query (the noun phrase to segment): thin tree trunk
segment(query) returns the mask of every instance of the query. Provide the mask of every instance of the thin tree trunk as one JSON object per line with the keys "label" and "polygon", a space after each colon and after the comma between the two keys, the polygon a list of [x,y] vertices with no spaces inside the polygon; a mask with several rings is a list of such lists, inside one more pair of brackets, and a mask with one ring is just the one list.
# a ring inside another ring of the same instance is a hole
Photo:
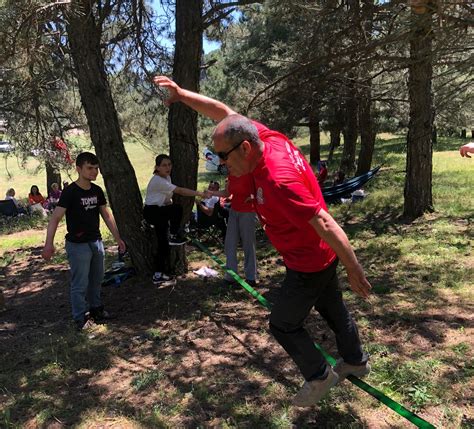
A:
{"label": "thin tree trunk", "polygon": [[319,107],[315,101],[309,114],[309,120],[310,142],[310,163],[314,165],[320,160],[320,122]]}
{"label": "thin tree trunk", "polygon": [[[359,114],[359,127],[361,142],[356,173],[356,176],[369,171],[372,165],[372,161],[376,135],[374,122],[372,112],[372,79],[369,77],[373,68],[373,63],[369,61],[360,66],[361,73],[362,77],[361,88],[359,92],[359,104],[358,108]],[[373,32],[374,0],[362,0],[361,13],[361,23],[359,23],[360,37],[361,44],[371,40]]]}
{"label": "thin tree trunk", "polygon": [[[358,71],[356,67],[354,71],[350,72],[347,78],[348,83],[347,87],[344,115],[344,127],[343,131],[344,139],[343,153],[340,165],[340,169],[347,177],[355,171],[355,161],[356,147],[358,132],[358,105],[356,84],[358,80]],[[360,38],[360,4],[359,0],[348,0],[345,4],[348,9],[348,16],[352,24],[348,36],[356,40]]]}
{"label": "thin tree trunk", "polygon": [[[176,31],[175,50],[173,70],[173,80],[182,87],[195,92],[199,92],[199,79],[202,51],[203,22],[202,24],[203,0],[176,0]],[[170,108],[168,125],[170,146],[170,156],[173,162],[172,179],[179,186],[196,189],[197,183],[197,175],[199,156],[199,148],[197,138],[197,126],[198,116],[197,112],[181,103],[175,103]],[[180,273],[187,271],[187,261],[184,248],[175,246],[172,250],[170,264],[173,272]],[[174,198],[178,203],[183,205],[183,222],[188,221],[194,205],[194,198],[186,197]]]}
{"label": "thin tree trunk", "polygon": [[54,167],[49,161],[46,161],[46,182],[47,190],[46,195],[47,193],[48,197],[51,189],[51,184],[56,183],[57,183],[60,189],[62,189],[61,174],[58,168]]}
{"label": "thin tree trunk", "polygon": [[[345,105],[345,122],[343,131],[344,141],[343,152],[340,167],[340,171],[344,172],[347,177],[354,172],[355,164],[355,158],[357,138],[358,133],[357,126],[357,102],[354,84],[351,82],[347,95],[347,99]],[[352,76],[351,81],[354,81]]]}
{"label": "thin tree trunk", "polygon": [[341,143],[341,133],[343,126],[343,117],[342,110],[338,107],[333,109],[332,110],[332,114],[329,120],[330,144],[328,158],[329,163],[332,161],[335,148],[339,147]]}
{"label": "thin tree trunk", "polygon": [[67,30],[71,53],[76,72],[82,104],[86,115],[90,131],[91,139],[100,162],[100,166],[108,196],[119,229],[122,237],[126,243],[133,263],[141,275],[152,273],[153,257],[150,239],[140,228],[142,217],[142,200],[134,170],[126,154],[116,111],[105,70],[104,62],[100,46],[101,36],[101,29],[96,24],[90,0],[83,0],[75,2],[77,7],[72,10],[68,17]]}
{"label": "thin tree trunk", "polygon": [[372,115],[371,84],[371,80],[368,80],[362,91],[359,100],[359,126],[361,141],[361,145],[359,153],[356,174],[356,176],[364,173],[370,170],[372,163],[373,154],[375,142],[375,138],[374,125]]}
{"label": "thin tree trunk", "polygon": [[432,15],[430,11],[417,15],[412,12],[412,22],[414,27],[410,38],[410,60],[408,85],[410,105],[410,118],[407,142],[407,161],[404,197],[404,216],[410,220],[417,218],[425,212],[433,210],[432,195],[432,141],[434,114],[433,99],[431,84],[432,84]]}

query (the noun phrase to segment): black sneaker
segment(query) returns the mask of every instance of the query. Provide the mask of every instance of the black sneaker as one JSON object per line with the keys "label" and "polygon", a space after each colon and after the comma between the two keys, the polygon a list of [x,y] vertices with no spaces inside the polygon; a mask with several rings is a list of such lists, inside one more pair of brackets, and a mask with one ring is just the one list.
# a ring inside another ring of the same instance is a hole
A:
{"label": "black sneaker", "polygon": [[91,319],[96,323],[100,323],[108,320],[115,319],[113,318],[115,317],[105,310],[103,306],[99,307],[90,309],[90,319]]}
{"label": "black sneaker", "polygon": [[169,245],[174,246],[183,245],[186,243],[186,239],[183,234],[179,233],[177,234],[170,234],[169,241]]}
{"label": "black sneaker", "polygon": [[147,232],[151,230],[149,229],[154,229],[155,227],[155,226],[149,223],[144,219],[142,219],[140,228],[142,232]]}
{"label": "black sneaker", "polygon": [[249,280],[247,279],[245,280],[247,284],[253,287],[256,287],[257,285],[257,284],[256,280]]}

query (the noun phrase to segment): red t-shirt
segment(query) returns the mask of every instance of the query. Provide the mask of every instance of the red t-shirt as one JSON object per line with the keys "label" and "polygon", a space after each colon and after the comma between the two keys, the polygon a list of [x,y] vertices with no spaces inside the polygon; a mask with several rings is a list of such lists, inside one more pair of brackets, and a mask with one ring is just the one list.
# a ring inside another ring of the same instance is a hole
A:
{"label": "red t-shirt", "polygon": [[252,200],[253,188],[253,181],[251,175],[246,175],[238,177],[233,176],[229,175],[228,180],[228,190],[230,195],[232,195],[231,204],[232,209],[238,212],[255,212]]}
{"label": "red t-shirt", "polygon": [[38,203],[41,204],[45,203],[45,198],[39,193],[35,195],[30,193],[28,196],[29,202],[31,205],[38,204]]}
{"label": "red t-shirt", "polygon": [[301,153],[285,135],[269,129],[260,123],[254,121],[261,139],[265,145],[264,154],[258,165],[251,174],[254,182],[254,207],[269,238],[272,243],[282,256],[287,267],[296,271],[305,272],[316,272],[324,270],[336,259],[336,255],[329,245],[321,239],[309,222],[322,208],[327,210],[320,188],[311,168]]}

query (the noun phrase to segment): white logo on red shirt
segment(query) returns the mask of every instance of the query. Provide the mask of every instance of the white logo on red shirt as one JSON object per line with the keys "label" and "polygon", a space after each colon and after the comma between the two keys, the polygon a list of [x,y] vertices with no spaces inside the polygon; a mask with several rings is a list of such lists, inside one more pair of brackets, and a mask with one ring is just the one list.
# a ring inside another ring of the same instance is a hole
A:
{"label": "white logo on red shirt", "polygon": [[290,158],[292,162],[296,168],[299,174],[302,174],[306,169],[300,152],[289,144],[289,142],[286,142],[285,145],[286,148]]}

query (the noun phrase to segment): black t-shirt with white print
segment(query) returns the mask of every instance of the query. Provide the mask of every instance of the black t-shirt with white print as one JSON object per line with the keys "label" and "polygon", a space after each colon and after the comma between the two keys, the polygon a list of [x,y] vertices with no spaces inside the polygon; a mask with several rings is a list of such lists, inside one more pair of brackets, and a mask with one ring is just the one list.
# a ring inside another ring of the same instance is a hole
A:
{"label": "black t-shirt with white print", "polygon": [[101,206],[106,205],[106,200],[103,190],[98,186],[91,183],[91,187],[88,191],[83,189],[74,182],[63,190],[57,205],[66,209],[66,219],[67,229],[66,240],[75,243],[82,243],[94,241],[101,239],[100,229],[99,208]]}

